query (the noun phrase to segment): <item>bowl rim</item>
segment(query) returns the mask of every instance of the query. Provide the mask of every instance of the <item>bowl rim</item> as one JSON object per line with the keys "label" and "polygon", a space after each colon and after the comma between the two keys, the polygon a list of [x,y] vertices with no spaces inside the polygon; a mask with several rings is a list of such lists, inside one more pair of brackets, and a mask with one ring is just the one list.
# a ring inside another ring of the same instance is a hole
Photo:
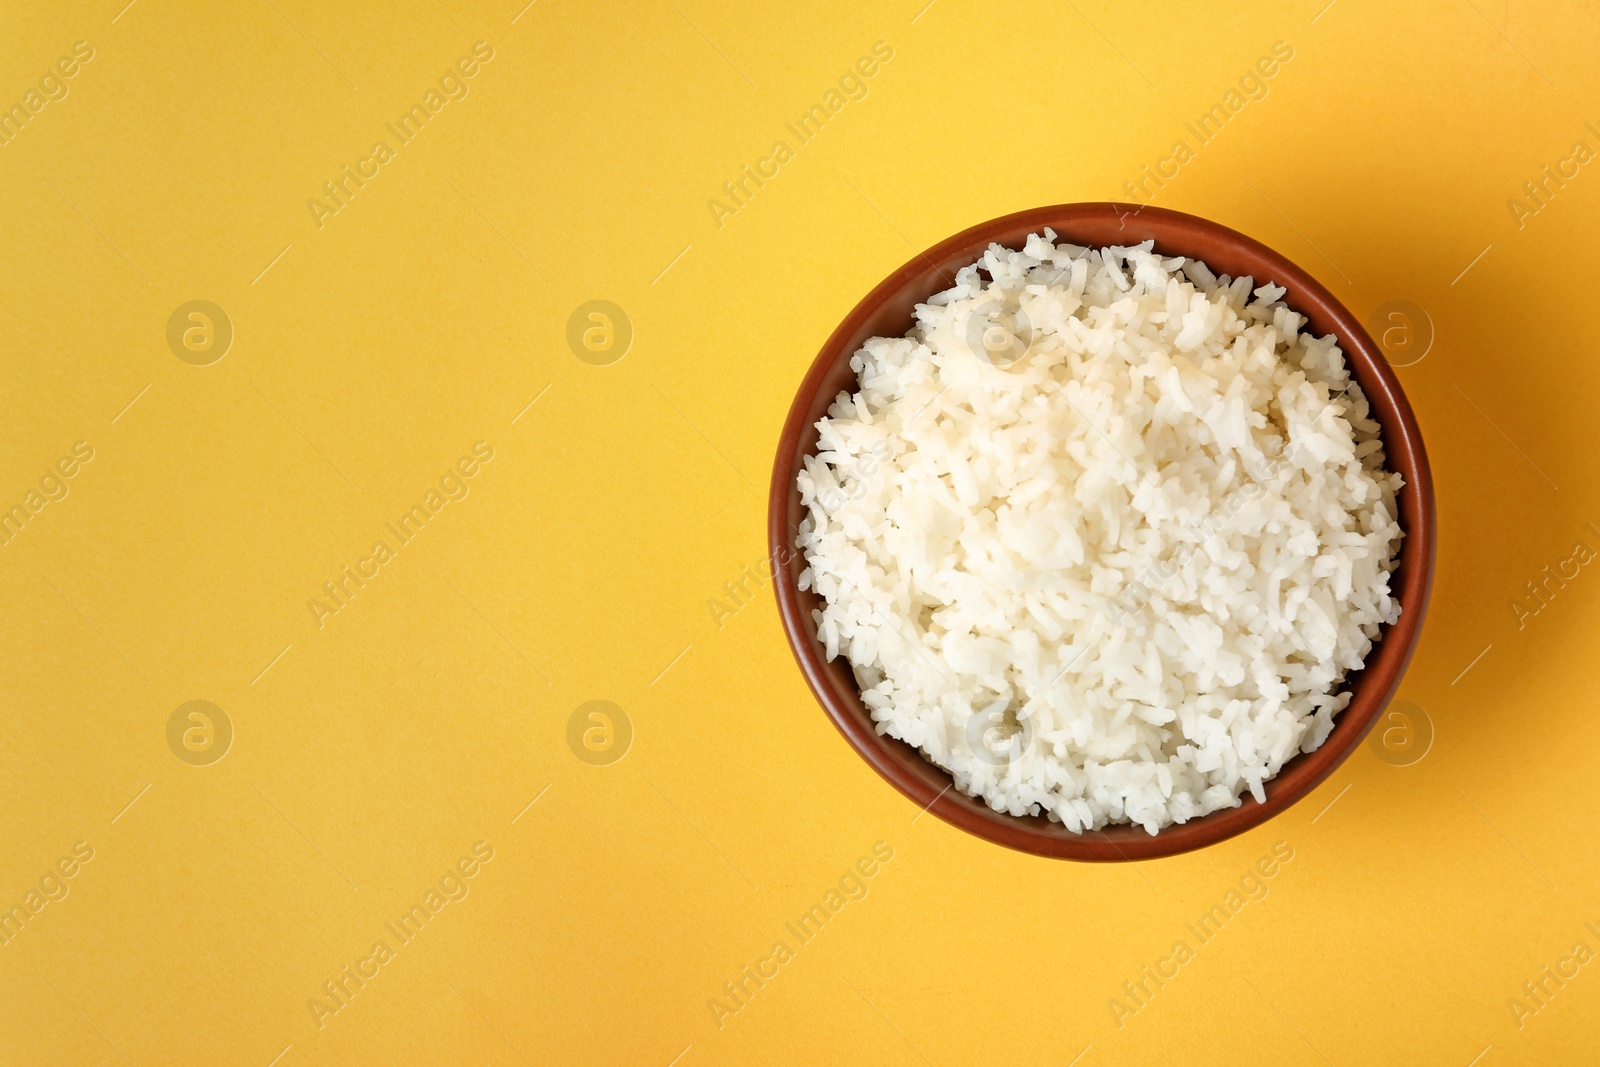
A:
{"label": "bowl rim", "polygon": [[[826,714],[853,749],[887,781],[922,810],[974,835],[1009,848],[1052,858],[1102,862],[1141,860],[1179,854],[1242,834],[1305,798],[1357,748],[1392,698],[1416,648],[1432,587],[1437,535],[1433,481],[1420,429],[1393,370],[1358,318],[1309,273],[1267,245],[1214,221],[1169,209],[1111,202],[1082,202],[1037,207],[977,223],[914,255],[860,299],[822,345],[797,391],[778,442],[768,499],[768,560],[784,633],[804,677]],[[1295,755],[1265,787],[1264,804],[1246,793],[1241,804],[1164,828],[1156,836],[1124,824],[1076,835],[1043,816],[1010,816],[956,791],[950,775],[911,746],[875,732],[843,657],[827,662],[806,602],[817,598],[797,588],[805,557],[794,545],[794,532],[802,515],[795,478],[804,457],[815,448],[815,420],[833,399],[819,396],[870,332],[862,329],[892,301],[921,300],[953,283],[954,271],[977,260],[992,241],[1020,248],[1020,236],[1049,226],[1059,240],[1097,247],[1155,239],[1157,252],[1201,259],[1217,273],[1240,274],[1214,265],[1219,261],[1247,261],[1270,269],[1252,276],[1287,288],[1284,300],[1322,334],[1334,333],[1381,429],[1388,466],[1404,475],[1399,520],[1405,533],[1397,569],[1401,618],[1384,628],[1361,670],[1352,673],[1343,686],[1356,691],[1326,741],[1314,751]],[[1083,240],[1084,231],[1118,234],[1113,238]]]}

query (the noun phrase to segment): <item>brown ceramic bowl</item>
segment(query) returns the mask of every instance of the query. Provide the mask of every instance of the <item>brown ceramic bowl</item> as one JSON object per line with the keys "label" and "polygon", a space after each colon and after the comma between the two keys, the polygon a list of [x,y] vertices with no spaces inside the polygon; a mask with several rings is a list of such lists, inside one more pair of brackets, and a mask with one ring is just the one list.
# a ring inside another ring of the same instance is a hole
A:
{"label": "brown ceramic bowl", "polygon": [[[1360,322],[1307,272],[1259,242],[1213,222],[1170,210],[1109,203],[1080,203],[1037,208],[985,222],[944,240],[898,269],[859,302],[823,345],[797,393],[778,446],[769,499],[769,546],[781,619],[802,672],[832,722],[867,763],[916,805],[957,827],[1007,847],[1051,857],[1089,861],[1139,860],[1171,855],[1216,843],[1260,824],[1307,795],[1356,749],[1396,690],[1415,647],[1426,610],[1434,565],[1436,526],[1432,479],[1419,428],[1392,370]],[[1404,537],[1395,582],[1403,614],[1384,630],[1362,669],[1344,683],[1354,696],[1320,749],[1293,757],[1266,786],[1264,804],[1246,795],[1242,805],[1167,827],[1153,837],[1137,826],[1112,826],[1101,832],[1075,834],[1044,817],[1011,817],[955,790],[951,776],[905,743],[877,734],[845,658],[826,661],[811,614],[821,604],[815,592],[797,588],[806,561],[793,544],[803,512],[795,479],[804,455],[814,452],[818,437],[815,424],[839,392],[858,388],[848,360],[869,336],[901,336],[911,327],[913,305],[953,284],[956,270],[975,261],[992,241],[1019,249],[1027,235],[1049,226],[1061,240],[1089,246],[1129,245],[1153,238],[1157,253],[1200,258],[1214,271],[1285,286],[1287,304],[1308,318],[1317,334],[1335,334],[1380,424],[1389,465],[1405,477],[1399,504]]]}

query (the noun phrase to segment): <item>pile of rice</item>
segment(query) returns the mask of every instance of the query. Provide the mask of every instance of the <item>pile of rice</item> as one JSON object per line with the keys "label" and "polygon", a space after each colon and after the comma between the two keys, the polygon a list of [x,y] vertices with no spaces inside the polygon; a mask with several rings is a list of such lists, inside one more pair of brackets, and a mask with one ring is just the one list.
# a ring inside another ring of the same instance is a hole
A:
{"label": "pile of rice", "polygon": [[797,479],[807,513],[796,541],[809,563],[799,582],[825,602],[813,615],[828,656],[846,655],[879,732],[904,740],[951,773],[958,789],[1012,815],[1044,813],[1076,833],[1122,822],[1158,829],[1241,803],[1297,753],[1321,746],[1350,697],[1336,691],[1400,610],[1389,589],[1402,532],[1396,520],[1400,476],[1386,469],[1380,430],[1333,337],[1301,333],[1306,320],[1283,303],[1284,288],[1213,275],[1201,261],[1157,256],[1150,245],[1093,249],[1062,243],[1047,229],[1016,252],[995,244],[947,290],[920,304],[907,337],[870,339],[851,357],[860,390],[840,394],[818,425],[821,440]]}

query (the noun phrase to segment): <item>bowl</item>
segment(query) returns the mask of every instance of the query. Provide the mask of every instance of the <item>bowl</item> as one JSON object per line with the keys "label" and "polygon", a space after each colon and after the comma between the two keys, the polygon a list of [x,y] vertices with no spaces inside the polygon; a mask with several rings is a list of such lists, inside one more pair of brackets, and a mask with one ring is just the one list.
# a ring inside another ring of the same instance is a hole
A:
{"label": "bowl", "polygon": [[[990,842],[1037,855],[1084,861],[1133,861],[1172,855],[1213,844],[1257,826],[1305,797],[1356,749],[1396,690],[1417,643],[1431,587],[1436,542],[1436,519],[1431,473],[1415,416],[1382,352],[1354,315],[1310,274],[1267,246],[1220,224],[1171,210],[1103,202],[1059,205],[1026,210],[976,225],[935,245],[897,269],[854,307],[823,345],[796,394],[779,442],[769,496],[768,535],[776,596],[789,645],[810,688],[840,733],[865,761],[918,808]],[[1156,836],[1128,824],[1077,834],[1043,816],[1011,816],[957,791],[950,774],[927,760],[916,748],[876,732],[846,659],[826,660],[811,613],[822,604],[814,590],[800,590],[797,579],[807,564],[794,542],[804,512],[795,480],[804,456],[816,450],[816,424],[839,392],[857,388],[849,357],[871,336],[901,336],[912,326],[914,305],[953,284],[957,270],[977,260],[991,242],[1018,249],[1028,235],[1049,226],[1061,240],[1085,246],[1132,245],[1152,238],[1157,253],[1200,258],[1217,274],[1246,275],[1286,287],[1285,303],[1305,316],[1318,335],[1335,334],[1382,430],[1388,466],[1405,477],[1398,504],[1404,536],[1392,587],[1403,610],[1396,623],[1384,627],[1360,671],[1350,673],[1343,686],[1353,696],[1322,747],[1293,757],[1264,788],[1266,800],[1258,803],[1247,792],[1241,805],[1165,827]]]}

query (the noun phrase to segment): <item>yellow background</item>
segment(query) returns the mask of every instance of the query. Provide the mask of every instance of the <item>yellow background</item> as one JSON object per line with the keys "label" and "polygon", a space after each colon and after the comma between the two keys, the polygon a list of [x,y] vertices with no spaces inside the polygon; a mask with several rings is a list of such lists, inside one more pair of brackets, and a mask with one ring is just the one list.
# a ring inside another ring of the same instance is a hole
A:
{"label": "yellow background", "polygon": [[[296,0],[75,0],[0,13],[0,104],[9,109],[80,39],[96,54],[0,153],[0,505],[13,505],[80,439],[96,454],[0,554],[0,907],[16,905],[78,840],[95,855],[0,953],[0,1060],[8,1064],[879,1063],[1391,1062],[1445,1065],[1584,1062],[1600,1036],[1600,963],[1585,966],[1519,1027],[1506,1003],[1599,926],[1593,650],[1600,582],[1585,568],[1521,626],[1509,601],[1583,539],[1600,548],[1594,411],[1600,388],[1591,249],[1600,233],[1600,176],[1585,168],[1520,225],[1507,203],[1600,121],[1594,7],[1501,2],[1184,5],[932,3],[760,6],[710,0],[329,5]],[[1295,55],[1153,201],[1241,228],[1303,263],[1363,318],[1388,299],[1419,304],[1438,335],[1426,359],[1398,371],[1426,435],[1438,484],[1441,547],[1432,612],[1403,691],[1437,731],[1420,763],[1390,767],[1365,746],[1304,803],[1257,831],[1195,854],[1134,866],[1077,866],[1003,851],[919,814],[849,751],[800,681],[769,593],[715,623],[707,603],[764,556],[764,494],[777,434],[802,371],[847,308],[915,251],[980,220],[1038,204],[1110,198],[1169,150],[1279,40]],[[481,839],[495,850],[469,886],[320,1028],[307,1003]],[[495,459],[320,629],[307,603],[480,440]],[[307,205],[480,40],[495,57],[321,229]],[[880,840],[895,857],[720,1029],[707,1005]],[[1295,858],[1122,1027],[1107,1006],[1281,840]],[[567,718],[588,700],[614,701],[632,722],[632,750],[609,767],[584,764],[567,745]],[[236,335],[219,363],[192,367],[167,348],[167,318],[193,298],[223,307]],[[635,337],[619,363],[593,367],[567,347],[567,318],[591,298],[625,308]],[[223,760],[193,767],[167,746],[168,717],[194,698],[219,704],[236,732]],[[895,54],[809,145],[784,131],[880,40]],[[795,157],[720,229],[706,203],[781,138]]]}

